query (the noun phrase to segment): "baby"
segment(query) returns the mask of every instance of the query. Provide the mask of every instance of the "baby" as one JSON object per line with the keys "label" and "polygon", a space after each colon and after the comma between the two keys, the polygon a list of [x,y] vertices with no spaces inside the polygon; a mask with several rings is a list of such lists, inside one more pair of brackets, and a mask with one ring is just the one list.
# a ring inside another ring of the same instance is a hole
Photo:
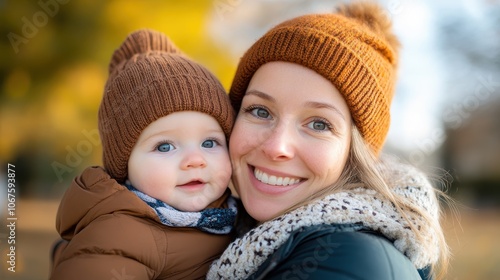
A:
{"label": "baby", "polygon": [[103,167],[90,167],[74,180],[62,199],[57,216],[57,230],[64,241],[58,242],[53,255],[52,279],[161,279],[193,279],[204,278],[212,261],[218,258],[232,239],[232,229],[237,212],[235,203],[227,187],[231,176],[231,165],[228,153],[227,142],[235,116],[228,97],[219,81],[205,68],[189,59],[179,51],[164,34],[150,30],[140,30],[129,35],[112,57],[109,67],[109,74],[98,116],[99,128],[103,149]]}

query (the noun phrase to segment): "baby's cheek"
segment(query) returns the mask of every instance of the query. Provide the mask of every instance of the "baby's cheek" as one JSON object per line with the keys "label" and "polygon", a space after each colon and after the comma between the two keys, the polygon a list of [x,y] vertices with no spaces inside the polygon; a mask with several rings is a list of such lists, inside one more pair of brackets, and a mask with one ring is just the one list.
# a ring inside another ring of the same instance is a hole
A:
{"label": "baby's cheek", "polygon": [[213,172],[214,175],[215,173],[215,177],[218,182],[222,185],[227,186],[231,177],[232,173],[232,166],[228,156],[226,157],[225,157],[219,161],[219,165],[214,167]]}

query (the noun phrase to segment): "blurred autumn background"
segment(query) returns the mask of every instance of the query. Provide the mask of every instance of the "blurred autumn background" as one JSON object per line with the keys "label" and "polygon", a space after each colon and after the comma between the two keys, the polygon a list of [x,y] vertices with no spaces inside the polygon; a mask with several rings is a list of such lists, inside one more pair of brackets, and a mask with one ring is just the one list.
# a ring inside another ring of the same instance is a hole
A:
{"label": "blurred autumn background", "polygon": [[[0,170],[0,229],[0,279],[47,279],[49,271],[49,252],[51,244],[57,237],[55,230],[55,216],[59,200],[72,179],[87,166],[101,164],[101,149],[97,129],[97,111],[107,74],[107,65],[113,51],[131,31],[146,27],[164,32],[187,54],[213,71],[228,90],[239,58],[248,46],[272,26],[287,18],[309,12],[329,12],[338,1],[287,0],[273,1],[227,0],[149,1],[48,0],[32,1],[0,0],[0,161],[3,166]],[[447,181],[446,191],[458,201],[456,216],[448,208],[443,222],[454,256],[449,279],[499,279],[500,272],[500,188],[500,2],[493,0],[430,1],[389,0],[381,2],[394,22],[394,28],[402,43],[399,84],[393,107],[393,122],[385,149],[435,175],[437,182]],[[15,165],[16,185],[16,272],[8,272],[7,219],[7,163]]]}

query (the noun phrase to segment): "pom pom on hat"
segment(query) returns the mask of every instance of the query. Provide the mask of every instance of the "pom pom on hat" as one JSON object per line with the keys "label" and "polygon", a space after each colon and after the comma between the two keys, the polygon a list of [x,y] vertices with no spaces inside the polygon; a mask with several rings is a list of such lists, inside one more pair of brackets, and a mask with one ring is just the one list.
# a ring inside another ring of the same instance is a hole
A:
{"label": "pom pom on hat", "polygon": [[143,29],[131,33],[123,43],[119,49],[114,52],[109,65],[109,74],[111,75],[115,70],[123,68],[125,63],[131,59],[135,55],[154,52],[163,52],[175,55],[185,56],[174,44],[170,39],[160,32],[148,29]]}
{"label": "pom pom on hat", "polygon": [[103,164],[108,173],[121,184],[127,177],[128,159],[137,140],[144,129],[151,123],[158,119],[174,112],[183,111],[195,111],[208,114],[218,121],[228,140],[232,128],[235,116],[228,97],[220,82],[211,72],[201,65],[191,60],[179,51],[166,35],[156,31],[144,29],[131,33],[114,53],[109,66],[109,73],[98,115],[98,123],[103,149]]}
{"label": "pom pom on hat", "polygon": [[[380,36],[384,37],[387,42],[396,54],[400,48],[400,43],[398,39],[392,31],[392,23],[387,16],[385,11],[378,5],[372,2],[352,2],[354,3],[340,5],[337,9],[337,13],[354,20],[370,29]],[[392,58],[394,67],[398,66],[397,65],[396,57]],[[388,53],[389,57],[392,54]]]}
{"label": "pom pom on hat", "polygon": [[341,6],[338,12],[333,14],[316,14],[301,16],[284,22],[274,27],[249,48],[240,61],[229,94],[233,106],[238,112],[252,76],[264,64],[274,61],[283,61],[299,64],[315,71],[330,81],[339,91],[346,101],[355,124],[375,154],[379,153],[385,141],[390,122],[390,106],[394,92],[399,44],[395,36],[391,33],[390,22],[379,5],[363,2]]}

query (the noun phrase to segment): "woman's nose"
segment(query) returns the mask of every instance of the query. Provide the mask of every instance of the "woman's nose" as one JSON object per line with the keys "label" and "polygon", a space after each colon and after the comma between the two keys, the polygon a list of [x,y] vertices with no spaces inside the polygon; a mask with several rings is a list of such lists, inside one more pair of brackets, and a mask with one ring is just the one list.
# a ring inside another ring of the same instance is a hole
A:
{"label": "woman's nose", "polygon": [[207,163],[205,159],[200,151],[194,150],[195,151],[190,151],[186,154],[181,162],[181,169],[185,170],[193,168],[202,168],[206,167]]}
{"label": "woman's nose", "polygon": [[294,157],[294,141],[297,136],[292,133],[293,128],[288,125],[284,124],[280,124],[269,131],[265,137],[262,143],[261,148],[265,155],[272,160],[277,161],[283,161],[288,160]]}

